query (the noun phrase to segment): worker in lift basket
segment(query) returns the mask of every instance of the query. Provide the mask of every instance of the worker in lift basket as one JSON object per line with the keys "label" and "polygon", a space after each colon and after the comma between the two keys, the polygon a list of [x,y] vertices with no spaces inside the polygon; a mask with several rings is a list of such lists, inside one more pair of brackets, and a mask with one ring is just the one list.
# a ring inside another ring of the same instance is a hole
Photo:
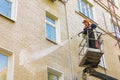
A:
{"label": "worker in lift basket", "polygon": [[[83,20],[83,24],[85,25],[82,32],[83,36],[84,39],[88,34],[89,41],[88,39],[89,45],[87,45],[91,48],[96,48],[95,41],[95,36],[93,31],[97,26],[94,24],[89,22],[89,20],[85,19],[87,20]],[[78,33],[78,35],[79,35],[79,34]]]}

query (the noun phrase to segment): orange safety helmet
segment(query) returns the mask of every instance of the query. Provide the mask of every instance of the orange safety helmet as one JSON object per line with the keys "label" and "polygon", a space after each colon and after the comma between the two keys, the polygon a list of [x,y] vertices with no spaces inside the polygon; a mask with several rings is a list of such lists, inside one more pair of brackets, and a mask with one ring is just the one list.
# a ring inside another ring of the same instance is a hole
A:
{"label": "orange safety helmet", "polygon": [[82,23],[88,22],[86,23],[90,23],[90,21],[88,19],[86,19],[82,21],[84,22]]}
{"label": "orange safety helmet", "polygon": [[[90,25],[90,21],[88,19],[84,19],[86,20],[83,20],[83,23],[87,22],[88,24],[89,25]],[[84,28],[90,27],[88,26],[84,26]]]}

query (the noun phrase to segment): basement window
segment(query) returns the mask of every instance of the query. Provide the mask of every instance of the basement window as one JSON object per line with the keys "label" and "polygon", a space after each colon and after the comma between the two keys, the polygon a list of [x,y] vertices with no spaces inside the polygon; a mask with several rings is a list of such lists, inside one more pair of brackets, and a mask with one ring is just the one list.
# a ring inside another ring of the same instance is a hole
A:
{"label": "basement window", "polygon": [[58,76],[55,74],[49,73],[48,71],[48,80],[59,80],[59,76]]}
{"label": "basement window", "polygon": [[47,72],[48,80],[63,80],[63,76],[61,72],[55,69],[48,67],[47,68]]}

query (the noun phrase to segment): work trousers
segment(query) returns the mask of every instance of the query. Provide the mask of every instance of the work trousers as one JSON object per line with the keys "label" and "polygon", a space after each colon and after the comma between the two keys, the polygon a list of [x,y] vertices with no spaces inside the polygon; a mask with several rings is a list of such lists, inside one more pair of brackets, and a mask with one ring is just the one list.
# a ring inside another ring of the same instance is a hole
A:
{"label": "work trousers", "polygon": [[89,37],[88,41],[89,45],[87,45],[91,48],[96,48],[95,39],[94,32],[89,32],[88,39]]}

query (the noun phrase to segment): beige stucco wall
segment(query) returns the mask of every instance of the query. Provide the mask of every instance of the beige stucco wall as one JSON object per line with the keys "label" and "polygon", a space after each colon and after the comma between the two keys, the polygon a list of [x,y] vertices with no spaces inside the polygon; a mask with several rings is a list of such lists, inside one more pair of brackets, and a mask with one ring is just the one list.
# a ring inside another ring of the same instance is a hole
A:
{"label": "beige stucco wall", "polygon": [[[83,26],[82,22],[85,17],[82,17],[83,15],[78,14],[77,1],[78,0],[69,0],[67,4],[65,6],[62,2],[57,1],[53,3],[49,0],[31,0],[33,1],[27,0],[18,0],[17,13],[17,20],[18,21],[14,22],[0,15],[0,24],[1,22],[0,29],[0,47],[4,49],[8,50],[14,54],[14,80],[47,80],[47,67],[51,67],[63,73],[62,75],[64,75],[64,80],[74,80],[77,75],[80,79],[82,77],[81,73],[82,73],[83,68],[78,66],[79,62],[78,51],[79,50],[78,46],[82,38],[80,37],[74,37],[72,40],[71,37],[77,34],[81,31],[82,31]],[[114,77],[120,80],[120,75],[119,77],[120,72],[119,68],[120,64],[118,57],[118,55],[120,55],[119,51],[118,46],[115,46],[116,42],[114,39],[107,35],[105,35],[104,37],[103,35],[104,44],[105,58],[107,69],[106,67],[107,74]],[[61,43],[59,44],[55,44],[46,39],[45,34],[45,23],[46,11],[52,14],[58,18],[59,19],[61,35]],[[103,13],[106,13],[106,10],[105,10],[100,6],[97,3],[93,2],[95,7],[94,8],[97,12],[98,13],[94,15],[95,20],[98,24],[99,26],[105,30],[105,24],[103,16]],[[98,67],[100,68],[95,69],[100,72],[105,73],[105,72],[104,68]],[[88,78],[92,80],[100,80],[98,79],[88,75]]]}

